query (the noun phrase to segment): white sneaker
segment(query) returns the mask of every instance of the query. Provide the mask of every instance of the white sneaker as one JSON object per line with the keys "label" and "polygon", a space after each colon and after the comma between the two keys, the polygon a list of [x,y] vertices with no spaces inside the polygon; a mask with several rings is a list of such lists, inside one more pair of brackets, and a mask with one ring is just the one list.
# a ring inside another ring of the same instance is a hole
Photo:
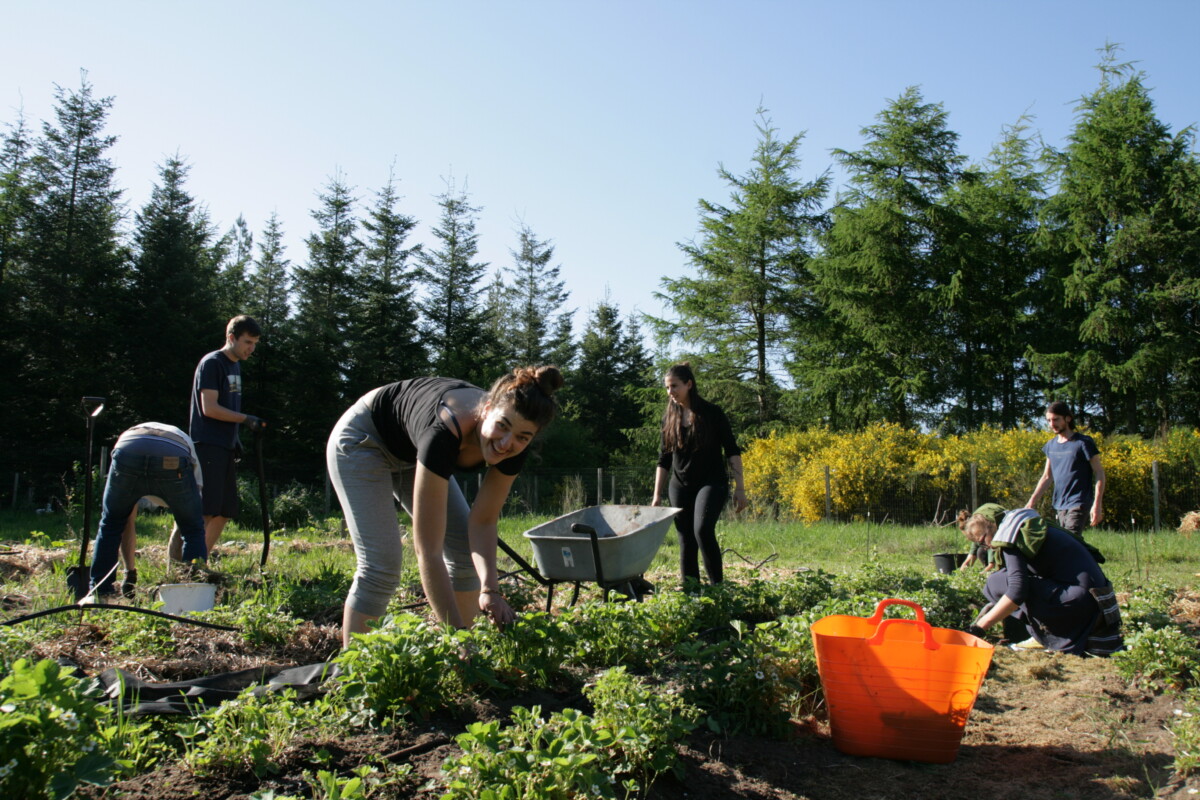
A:
{"label": "white sneaker", "polygon": [[1043,644],[1032,637],[1024,641],[1010,645],[1011,649],[1015,651],[1042,650],[1045,649]]}

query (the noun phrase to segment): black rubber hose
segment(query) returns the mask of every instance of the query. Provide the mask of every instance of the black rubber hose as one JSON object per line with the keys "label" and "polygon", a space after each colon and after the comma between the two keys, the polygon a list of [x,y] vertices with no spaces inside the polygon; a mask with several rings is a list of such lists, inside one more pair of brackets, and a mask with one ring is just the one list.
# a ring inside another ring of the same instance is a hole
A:
{"label": "black rubber hose", "polygon": [[49,615],[69,611],[83,611],[93,609],[113,609],[146,614],[196,626],[228,631],[240,631],[240,628],[201,621],[164,612],[127,605],[98,603],[83,605],[73,604],[47,609],[0,622],[0,626],[7,626]]}
{"label": "black rubber hose", "polygon": [[265,478],[262,443],[263,439],[263,433],[261,429],[256,433],[257,478],[258,477],[263,530],[263,548],[260,561],[260,571],[264,568],[267,561],[270,545],[270,525],[267,492]]}

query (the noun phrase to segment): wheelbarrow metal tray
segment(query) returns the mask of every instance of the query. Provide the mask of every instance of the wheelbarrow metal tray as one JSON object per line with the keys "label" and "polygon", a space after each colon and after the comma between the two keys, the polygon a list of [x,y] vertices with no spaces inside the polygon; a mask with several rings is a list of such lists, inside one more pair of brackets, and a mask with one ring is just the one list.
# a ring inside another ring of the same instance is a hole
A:
{"label": "wheelbarrow metal tray", "polygon": [[553,581],[595,581],[598,577],[590,535],[572,532],[572,524],[590,525],[596,532],[604,583],[621,583],[644,573],[656,554],[674,517],[680,512],[680,508],[631,505],[602,505],[588,507],[564,515],[525,531],[524,536],[530,540],[539,572],[547,579]]}

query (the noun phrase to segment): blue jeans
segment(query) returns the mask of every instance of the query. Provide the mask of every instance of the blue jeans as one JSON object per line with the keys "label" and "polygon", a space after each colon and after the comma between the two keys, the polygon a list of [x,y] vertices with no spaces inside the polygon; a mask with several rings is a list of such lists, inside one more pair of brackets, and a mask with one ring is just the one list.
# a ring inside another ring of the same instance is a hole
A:
{"label": "blue jeans", "polygon": [[201,496],[197,486],[190,457],[165,457],[161,455],[146,455],[138,452],[139,446],[135,443],[113,450],[111,465],[102,501],[102,513],[90,573],[92,590],[101,595],[115,594],[113,570],[117,562],[123,530],[139,499],[145,496],[158,496],[170,507],[183,538],[183,560],[188,561],[207,558]]}

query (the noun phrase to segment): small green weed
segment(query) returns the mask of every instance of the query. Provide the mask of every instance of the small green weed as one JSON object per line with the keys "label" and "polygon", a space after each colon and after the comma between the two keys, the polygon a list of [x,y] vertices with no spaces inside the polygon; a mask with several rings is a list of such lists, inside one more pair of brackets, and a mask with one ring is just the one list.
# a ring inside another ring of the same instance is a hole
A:
{"label": "small green weed", "polygon": [[338,690],[351,710],[351,722],[389,727],[399,718],[414,716],[420,717],[449,704],[467,685],[485,679],[476,673],[467,654],[469,633],[433,623],[411,613],[384,617],[380,627],[367,634],[356,634],[351,645],[335,659],[342,669]]}
{"label": "small green weed", "polygon": [[111,709],[96,703],[101,692],[93,682],[84,683],[53,661],[43,660],[35,664],[19,658],[0,683],[0,794],[10,798],[61,800],[72,795],[80,784],[107,786],[119,765],[101,733]]}
{"label": "small green weed", "polygon": [[[574,709],[567,709],[542,720],[540,706],[529,709],[515,706],[509,726],[502,727],[500,722],[473,723],[457,739],[463,755],[447,760],[442,767],[449,780],[441,800],[579,800],[583,798],[616,798],[615,787],[610,771],[613,767],[606,754],[617,745],[616,737],[608,728],[596,726],[591,718]],[[636,791],[636,785],[628,785],[626,791]]]}
{"label": "small green weed", "polygon": [[1168,723],[1168,729],[1174,737],[1175,743],[1174,769],[1180,776],[1185,777],[1200,771],[1200,693],[1193,689],[1184,693],[1180,698],[1180,706],[1174,709],[1174,719]]}
{"label": "small green weed", "polygon": [[1113,654],[1112,658],[1119,672],[1127,681],[1159,688],[1182,689],[1195,686],[1200,682],[1200,662],[1198,658],[1196,641],[1179,628],[1174,625],[1156,629],[1143,626],[1125,637],[1126,650]]}
{"label": "small green weed", "polygon": [[184,763],[199,775],[250,772],[260,778],[277,770],[274,761],[301,733],[320,729],[329,722],[328,710],[322,703],[302,704],[296,702],[294,690],[256,695],[251,688],[235,699],[206,710],[178,728],[178,734],[185,742]]}

